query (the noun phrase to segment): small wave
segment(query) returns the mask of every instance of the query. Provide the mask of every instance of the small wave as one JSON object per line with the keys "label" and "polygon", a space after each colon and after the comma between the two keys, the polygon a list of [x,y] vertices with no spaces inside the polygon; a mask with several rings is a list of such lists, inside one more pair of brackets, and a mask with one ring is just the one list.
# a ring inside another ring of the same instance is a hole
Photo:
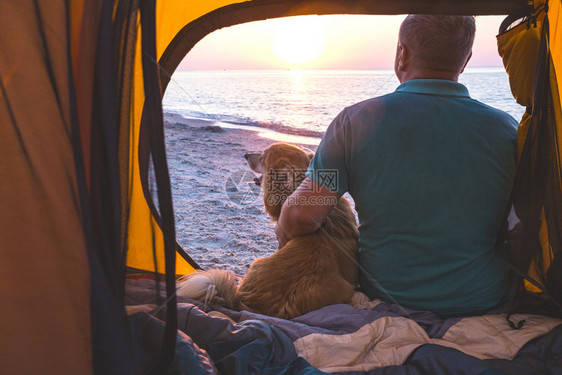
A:
{"label": "small wave", "polygon": [[301,128],[297,128],[285,125],[272,123],[262,122],[254,122],[245,124],[251,126],[255,126],[272,130],[281,133],[300,136],[313,137],[318,138],[322,138],[325,132],[308,129]]}
{"label": "small wave", "polygon": [[301,128],[294,127],[282,124],[260,121],[254,121],[248,118],[237,118],[233,116],[226,115],[218,116],[211,116],[214,120],[218,120],[221,122],[234,125],[238,125],[256,127],[268,129],[274,131],[281,133],[292,135],[309,137],[322,138],[325,132],[311,129]]}
{"label": "small wave", "polygon": [[186,117],[191,118],[211,121],[233,125],[240,126],[247,126],[268,129],[280,133],[291,135],[318,138],[322,138],[325,132],[316,130],[303,128],[299,128],[281,124],[262,121],[255,121],[252,119],[245,117],[240,117],[229,115],[222,115],[206,114],[194,111],[180,111],[168,110],[165,112],[179,114]]}

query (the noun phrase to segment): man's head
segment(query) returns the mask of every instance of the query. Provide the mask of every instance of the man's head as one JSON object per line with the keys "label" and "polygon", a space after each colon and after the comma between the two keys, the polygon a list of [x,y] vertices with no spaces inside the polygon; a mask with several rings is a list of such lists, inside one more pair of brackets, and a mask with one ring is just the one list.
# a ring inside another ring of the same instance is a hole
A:
{"label": "man's head", "polygon": [[473,16],[416,15],[409,15],[403,22],[400,28],[395,65],[396,74],[401,82],[411,79],[422,78],[439,78],[456,80],[466,65],[471,56],[475,33],[475,21]]}

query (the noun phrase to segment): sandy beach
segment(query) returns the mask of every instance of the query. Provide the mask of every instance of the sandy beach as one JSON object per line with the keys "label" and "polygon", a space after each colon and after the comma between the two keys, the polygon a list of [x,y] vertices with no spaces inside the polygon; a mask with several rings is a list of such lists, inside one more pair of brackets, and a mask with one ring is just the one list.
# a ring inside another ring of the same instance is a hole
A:
{"label": "sandy beach", "polygon": [[243,276],[254,259],[270,255],[278,248],[274,233],[274,225],[264,212],[261,191],[253,182],[255,175],[248,167],[244,158],[245,153],[262,151],[274,142],[283,140],[315,150],[318,139],[290,136],[263,129],[245,129],[217,123],[212,121],[188,119],[176,114],[165,114],[166,146],[173,194],[177,236],[178,242],[203,269],[214,267],[231,270]]}

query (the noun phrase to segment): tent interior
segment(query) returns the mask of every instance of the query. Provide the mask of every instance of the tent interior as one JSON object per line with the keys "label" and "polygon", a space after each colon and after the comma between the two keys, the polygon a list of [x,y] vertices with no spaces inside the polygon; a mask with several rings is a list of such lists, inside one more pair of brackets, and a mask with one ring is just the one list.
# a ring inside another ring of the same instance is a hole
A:
{"label": "tent interior", "polygon": [[[519,166],[511,201],[520,221],[516,234],[505,227],[497,248],[512,265],[521,287],[537,294],[556,310],[562,302],[562,200],[559,129],[562,124],[561,100],[558,85],[562,48],[558,35],[561,1],[488,0],[480,1],[259,0],[240,2],[225,0],[202,1],[180,0],[80,1],[55,0],[0,3],[0,43],[4,52],[0,58],[1,177],[2,227],[0,265],[5,282],[0,285],[5,305],[0,316],[7,323],[0,328],[4,354],[0,360],[1,373],[159,374],[192,372],[197,373],[283,373],[362,372],[357,368],[326,365],[296,354],[292,341],[305,342],[297,328],[251,314],[236,324],[223,317],[207,315],[205,306],[178,300],[175,294],[177,276],[189,274],[199,267],[177,243],[169,174],[165,151],[162,97],[178,64],[201,39],[215,30],[246,22],[298,15],[329,14],[433,14],[510,15],[497,41],[516,101],[527,108],[518,132]],[[155,310],[126,316],[125,301],[132,298],[126,291],[126,279],[150,275],[150,302],[160,306]],[[545,333],[551,345],[541,359],[544,363],[554,358],[553,369],[562,362],[562,331],[555,321],[537,321],[535,338]],[[424,349],[400,357],[404,366],[367,368],[370,373],[407,373],[423,362]],[[530,362],[515,351],[510,358],[470,363],[482,370],[504,369]],[[449,355],[464,366],[469,360],[455,352],[437,352],[436,356]],[[526,304],[516,312],[541,313],[539,306]],[[289,347],[276,357],[274,349],[289,342]],[[233,346],[225,345],[226,337],[232,338]],[[266,349],[256,345],[267,341]]]}

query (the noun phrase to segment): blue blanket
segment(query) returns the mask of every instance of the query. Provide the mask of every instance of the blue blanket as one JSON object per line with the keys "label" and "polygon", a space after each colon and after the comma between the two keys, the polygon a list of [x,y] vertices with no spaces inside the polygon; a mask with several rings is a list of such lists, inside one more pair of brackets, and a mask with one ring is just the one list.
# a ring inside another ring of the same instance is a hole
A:
{"label": "blue blanket", "polygon": [[[369,301],[358,293],[352,305],[334,305],[325,307],[289,321],[247,312],[237,312],[218,307],[212,310],[198,302],[179,304],[178,326],[179,330],[174,373],[183,373],[182,367],[190,373],[259,374],[469,374],[562,374],[562,320],[537,315],[521,314],[512,316],[511,321],[524,322],[521,329],[511,328],[503,313],[463,318],[441,319],[431,312],[415,311],[379,301]],[[154,318],[144,313],[132,315],[135,320],[143,321]],[[161,310],[155,317],[163,316]]]}

